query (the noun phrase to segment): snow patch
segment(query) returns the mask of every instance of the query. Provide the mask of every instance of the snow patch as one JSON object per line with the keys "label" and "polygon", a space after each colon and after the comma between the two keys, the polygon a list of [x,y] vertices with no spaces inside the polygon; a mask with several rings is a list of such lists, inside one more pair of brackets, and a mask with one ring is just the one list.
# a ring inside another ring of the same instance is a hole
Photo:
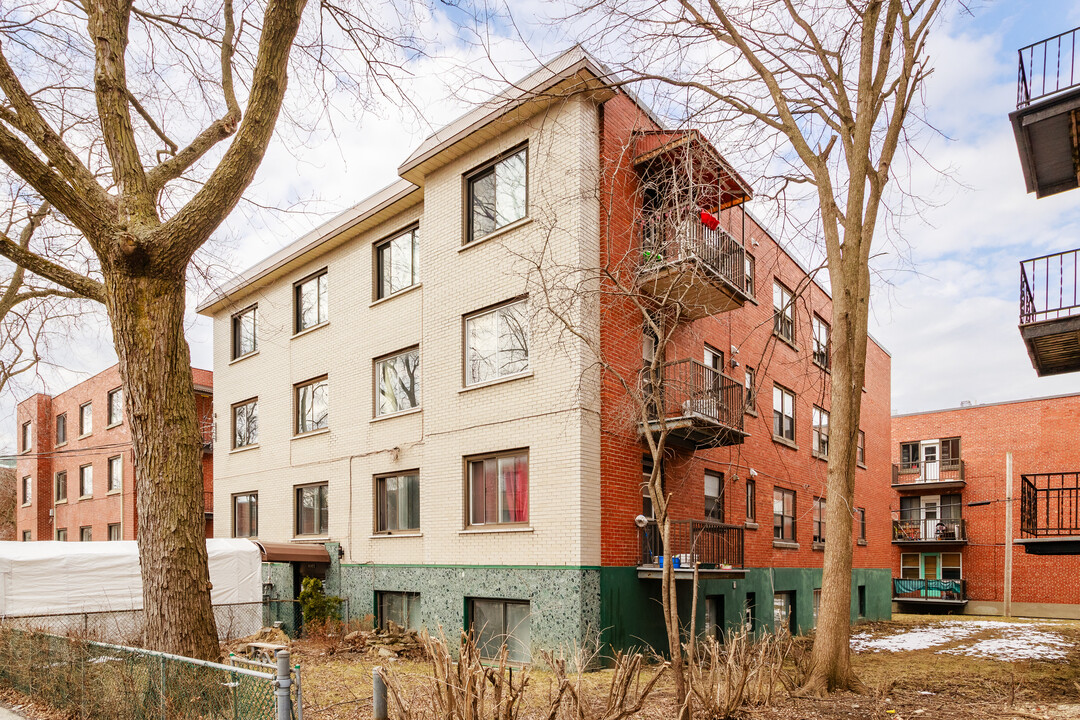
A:
{"label": "snow patch", "polygon": [[885,636],[875,637],[868,633],[857,633],[851,637],[851,649],[856,652],[904,652],[930,649],[969,638],[982,633],[993,632],[996,636],[936,651],[940,654],[960,655],[1005,661],[1034,660],[1060,660],[1067,657],[1070,644],[1060,634],[1039,629],[1040,624],[999,621],[974,621],[952,620],[917,627]]}

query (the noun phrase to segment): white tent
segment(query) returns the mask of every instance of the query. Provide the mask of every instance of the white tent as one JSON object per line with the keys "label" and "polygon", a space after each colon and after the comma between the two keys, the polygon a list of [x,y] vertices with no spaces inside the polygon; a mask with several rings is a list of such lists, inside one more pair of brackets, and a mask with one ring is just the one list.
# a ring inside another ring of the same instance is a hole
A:
{"label": "white tent", "polygon": [[[133,541],[87,542],[0,542],[0,617],[53,615],[71,613],[128,611],[142,609],[142,591],[137,544]],[[261,556],[257,545],[245,539],[208,539],[207,544],[213,605],[261,602]]]}

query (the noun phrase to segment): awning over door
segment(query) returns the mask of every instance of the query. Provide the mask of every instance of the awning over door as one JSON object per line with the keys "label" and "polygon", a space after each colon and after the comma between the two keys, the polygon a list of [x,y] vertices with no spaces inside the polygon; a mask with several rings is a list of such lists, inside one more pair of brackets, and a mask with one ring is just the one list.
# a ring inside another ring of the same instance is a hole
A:
{"label": "awning over door", "polygon": [[255,539],[251,541],[260,548],[263,562],[301,562],[330,563],[330,557],[325,545],[319,544],[271,542]]}

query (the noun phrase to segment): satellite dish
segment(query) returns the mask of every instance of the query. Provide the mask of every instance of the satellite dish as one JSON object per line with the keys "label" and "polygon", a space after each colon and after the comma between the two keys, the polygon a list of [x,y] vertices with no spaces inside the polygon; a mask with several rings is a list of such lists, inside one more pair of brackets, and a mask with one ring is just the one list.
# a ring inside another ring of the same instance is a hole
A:
{"label": "satellite dish", "polygon": [[635,517],[634,521],[635,525],[639,528],[645,528],[649,521],[644,515],[640,514]]}

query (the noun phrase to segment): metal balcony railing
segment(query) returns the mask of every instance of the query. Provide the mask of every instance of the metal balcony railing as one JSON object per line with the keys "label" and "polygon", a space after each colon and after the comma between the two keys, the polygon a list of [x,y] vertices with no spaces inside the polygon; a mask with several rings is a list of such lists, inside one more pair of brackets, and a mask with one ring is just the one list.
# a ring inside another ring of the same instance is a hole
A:
{"label": "metal balcony railing", "polygon": [[692,568],[696,561],[704,569],[713,569],[725,567],[742,568],[744,561],[744,526],[727,524],[710,520],[671,520],[670,553],[665,553],[662,540],[662,530],[655,520],[650,520],[644,528],[638,528],[641,566],[660,565],[662,555],[671,555],[679,559],[679,567]]}
{"label": "metal balcony railing", "polygon": [[1078,66],[1078,40],[1080,40],[1080,28],[1076,28],[1019,49],[1017,107],[1022,108],[1039,99],[1080,85],[1080,70]]}
{"label": "metal balcony railing", "polygon": [[1066,473],[1022,474],[1021,489],[1021,537],[1047,537],[1080,536],[1080,472]]}
{"label": "metal balcony railing", "polygon": [[709,229],[694,215],[679,218],[664,214],[656,214],[646,218],[642,224],[642,246],[643,260],[641,270],[644,273],[684,261],[695,261],[701,263],[709,272],[722,278],[743,293],[748,290],[746,255],[743,245],[724,229]]}
{"label": "metal balcony railing", "polygon": [[1020,265],[1021,273],[1020,325],[1080,315],[1080,291],[1078,285],[1080,266],[1080,248],[1022,261]]}
{"label": "metal balcony railing", "polygon": [[893,519],[893,542],[967,542],[965,521],[961,518],[915,518],[913,519]]}
{"label": "metal balcony railing", "polygon": [[741,432],[743,427],[745,405],[743,384],[713,368],[691,359],[685,359],[662,364],[656,369],[658,377],[652,377],[653,371],[647,367],[643,372],[642,379],[645,395],[652,404],[651,415],[659,420],[660,415],[668,419],[690,417],[702,418]]}
{"label": "metal balcony railing", "polygon": [[961,458],[956,460],[921,461],[893,464],[892,485],[903,485],[920,483],[964,481],[964,462]]}
{"label": "metal balcony railing", "polygon": [[962,579],[915,579],[893,578],[893,600],[944,600],[961,601],[966,600],[966,581]]}

